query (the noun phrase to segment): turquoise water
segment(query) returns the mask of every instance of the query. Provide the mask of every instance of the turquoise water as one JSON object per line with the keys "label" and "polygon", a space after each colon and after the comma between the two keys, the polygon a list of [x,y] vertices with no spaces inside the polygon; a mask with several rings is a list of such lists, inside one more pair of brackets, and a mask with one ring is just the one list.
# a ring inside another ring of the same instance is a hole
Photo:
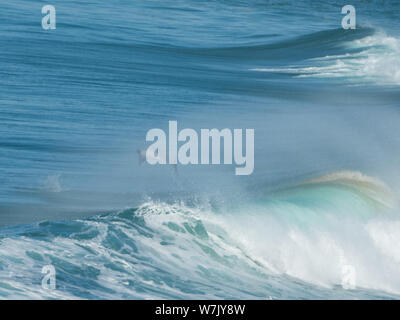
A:
{"label": "turquoise water", "polygon": [[[400,291],[400,253],[398,249],[400,220],[397,214],[398,187],[400,72],[400,3],[396,1],[357,1],[357,30],[342,30],[341,4],[336,1],[100,1],[50,1],[57,11],[57,29],[45,31],[41,27],[41,8],[48,2],[15,0],[1,3],[0,64],[0,298],[105,298],[128,299],[163,298],[245,298],[264,299],[351,298],[398,298]],[[153,127],[167,129],[169,120],[177,120],[179,128],[255,128],[255,170],[251,176],[234,176],[235,166],[177,166],[178,175],[170,166],[139,165],[137,150],[144,149],[146,132]],[[50,264],[57,270],[57,290],[49,291],[41,288],[42,267]],[[342,289],[342,270],[347,264],[355,268],[357,277],[354,290]],[[324,181],[304,182],[322,176]]]}

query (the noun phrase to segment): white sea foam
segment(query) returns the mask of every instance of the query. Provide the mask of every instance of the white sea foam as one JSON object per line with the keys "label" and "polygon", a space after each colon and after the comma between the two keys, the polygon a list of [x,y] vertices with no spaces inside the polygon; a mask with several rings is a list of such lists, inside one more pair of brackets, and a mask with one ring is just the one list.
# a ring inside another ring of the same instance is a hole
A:
{"label": "white sea foam", "polygon": [[352,84],[366,84],[373,83],[383,85],[400,85],[400,39],[388,36],[383,33],[376,33],[376,34],[351,42],[345,42],[344,48],[350,50],[358,49],[358,52],[338,55],[334,55],[310,59],[299,65],[294,65],[282,68],[254,68],[253,71],[283,73],[291,74],[296,77],[335,78],[342,78]]}
{"label": "white sea foam", "polygon": [[[218,213],[204,205],[188,207],[181,203],[173,204],[149,201],[137,209],[68,223],[45,223],[38,226],[30,226],[17,236],[7,236],[0,239],[0,294],[10,298],[89,298],[177,298],[208,299],[233,297],[246,299],[272,296],[281,298],[366,297],[360,291],[330,290],[341,285],[344,267],[351,266],[355,269],[357,290],[373,289],[376,297],[382,297],[382,291],[393,297],[400,293],[400,252],[398,248],[400,219],[396,212],[382,212],[368,200],[372,191],[387,194],[389,189],[379,180],[354,172],[339,172],[323,176],[275,193],[266,199],[248,201],[229,209],[221,208]],[[41,289],[41,266],[53,263],[60,276],[55,292]],[[80,287],[91,288],[82,292]]]}

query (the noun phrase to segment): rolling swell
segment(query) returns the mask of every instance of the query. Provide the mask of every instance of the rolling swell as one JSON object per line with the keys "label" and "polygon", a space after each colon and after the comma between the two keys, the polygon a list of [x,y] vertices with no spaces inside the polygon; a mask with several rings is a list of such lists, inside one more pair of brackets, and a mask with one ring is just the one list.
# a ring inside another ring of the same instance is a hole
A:
{"label": "rolling swell", "polygon": [[343,52],[343,44],[349,42],[361,39],[372,35],[375,31],[371,28],[360,28],[353,32],[344,32],[340,29],[321,31],[300,36],[287,40],[262,44],[246,45],[242,45],[231,47],[186,49],[181,47],[178,51],[186,52],[192,54],[198,54],[202,56],[219,57],[229,58],[233,60],[236,58],[242,60],[263,60],[267,61],[271,60],[275,62],[278,60],[285,61],[291,61],[314,58],[323,55],[329,55],[333,53]]}

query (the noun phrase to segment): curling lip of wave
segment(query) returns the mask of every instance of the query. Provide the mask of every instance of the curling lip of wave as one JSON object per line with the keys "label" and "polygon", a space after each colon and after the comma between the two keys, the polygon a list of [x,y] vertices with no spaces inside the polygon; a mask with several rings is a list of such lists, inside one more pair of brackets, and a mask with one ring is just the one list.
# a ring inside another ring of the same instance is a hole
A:
{"label": "curling lip of wave", "polygon": [[395,196],[388,186],[386,186],[383,182],[379,180],[355,171],[338,171],[336,172],[308,180],[299,185],[317,185],[326,183],[329,184],[333,184],[345,186],[356,192],[365,199],[368,199],[389,208],[394,208],[398,204]]}
{"label": "curling lip of wave", "polygon": [[[349,195],[353,194],[363,201],[367,206],[376,210],[376,212],[384,212],[398,207],[398,198],[386,184],[376,178],[368,176],[356,171],[338,171],[301,182],[278,190],[272,193],[272,198],[290,202],[294,199],[302,199],[301,202],[310,199],[313,207],[317,203],[321,204],[327,201],[332,204],[332,201],[338,205],[338,211],[341,206],[337,201],[343,204],[347,201],[336,197],[334,193],[321,194],[318,192],[328,189],[333,190],[342,191]],[[304,206],[300,204],[300,207]]]}

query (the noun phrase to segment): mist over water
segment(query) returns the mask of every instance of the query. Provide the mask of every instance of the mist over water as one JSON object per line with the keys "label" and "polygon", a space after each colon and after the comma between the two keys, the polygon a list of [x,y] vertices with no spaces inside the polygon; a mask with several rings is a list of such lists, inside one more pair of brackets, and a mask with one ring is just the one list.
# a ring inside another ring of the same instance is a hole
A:
{"label": "mist over water", "polygon": [[[400,4],[394,1],[370,1],[357,5],[357,30],[341,29],[341,5],[333,1],[238,1],[94,1],[84,4],[79,1],[51,1],[57,10],[57,29],[49,32],[40,28],[42,2],[16,0],[11,4],[1,3],[0,65],[0,298],[100,298],[133,299],[160,298],[331,299],[398,298],[400,293],[399,209],[399,173],[400,30],[398,19]],[[178,121],[178,129],[251,128],[255,130],[255,170],[251,176],[235,176],[235,165],[195,166],[178,165],[177,174],[171,166],[152,166],[140,163],[137,152],[146,148],[145,133],[154,127],[168,131],[169,120]],[[41,268],[49,263],[57,269],[57,291],[47,291],[41,288]],[[350,291],[342,288],[343,269],[350,265],[356,272],[356,287]]]}

